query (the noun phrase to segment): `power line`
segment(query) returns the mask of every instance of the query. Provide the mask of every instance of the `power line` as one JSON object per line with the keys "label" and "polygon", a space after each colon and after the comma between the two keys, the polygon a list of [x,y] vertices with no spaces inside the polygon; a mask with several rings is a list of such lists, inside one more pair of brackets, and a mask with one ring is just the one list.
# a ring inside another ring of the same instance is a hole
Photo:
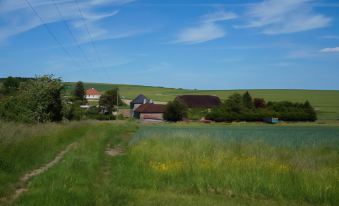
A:
{"label": "power line", "polygon": [[90,39],[92,47],[93,47],[94,51],[95,52],[98,59],[103,69],[105,69],[103,62],[99,54],[95,44],[94,43],[92,36],[89,30],[86,22],[82,11],[79,5],[77,0],[74,0],[74,1],[81,16],[82,21],[85,27],[87,33]]}
{"label": "power line", "polygon": [[35,9],[29,1],[30,0],[25,0],[25,1],[32,10],[36,16],[40,19],[41,22],[44,26],[48,32],[57,43],[62,49],[66,54],[67,55],[71,58],[73,62],[76,62],[73,57],[66,49],[64,46],[57,38],[53,33],[51,29],[49,27],[45,22],[43,19]]}
{"label": "power line", "polygon": [[61,11],[57,4],[56,4],[55,0],[52,0],[53,4],[57,11],[60,17],[63,19],[63,23],[67,29],[71,36],[73,40],[76,44],[79,49],[84,57],[87,61],[89,63],[92,65],[92,64],[89,59],[85,52],[79,44],[79,43],[76,38],[74,34],[70,28],[70,27],[66,21],[65,20],[64,16],[63,16]]}

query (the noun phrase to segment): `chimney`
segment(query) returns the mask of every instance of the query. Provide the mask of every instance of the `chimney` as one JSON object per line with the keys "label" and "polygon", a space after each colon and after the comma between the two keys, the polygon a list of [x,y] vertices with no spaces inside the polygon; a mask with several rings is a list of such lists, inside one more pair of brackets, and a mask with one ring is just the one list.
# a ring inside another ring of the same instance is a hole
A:
{"label": "chimney", "polygon": [[143,102],[143,104],[146,104],[146,101],[148,100],[144,99]]}
{"label": "chimney", "polygon": [[148,102],[152,104],[153,104],[153,100],[152,99]]}

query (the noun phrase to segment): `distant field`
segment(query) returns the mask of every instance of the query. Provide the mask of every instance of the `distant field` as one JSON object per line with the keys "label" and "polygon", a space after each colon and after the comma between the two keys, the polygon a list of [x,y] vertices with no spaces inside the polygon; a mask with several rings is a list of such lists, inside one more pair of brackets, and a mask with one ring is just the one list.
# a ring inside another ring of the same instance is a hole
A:
{"label": "distant field", "polygon": [[[318,112],[318,116],[320,120],[335,120],[339,119],[339,91],[321,90],[249,90],[253,97],[262,97],[269,101],[280,101],[287,100],[295,102],[302,102],[309,100]],[[223,99],[227,99],[227,97],[235,92],[243,93],[246,90],[193,90],[169,88],[145,86],[113,84],[91,83],[85,83],[85,87],[89,88],[93,87],[101,91],[105,91],[109,89],[119,87],[121,95],[129,99],[133,99],[139,94],[143,94],[152,99],[158,101],[172,101],[177,95],[188,94],[205,94],[216,95]],[[67,87],[67,91],[71,91],[74,87],[74,83],[66,83]]]}

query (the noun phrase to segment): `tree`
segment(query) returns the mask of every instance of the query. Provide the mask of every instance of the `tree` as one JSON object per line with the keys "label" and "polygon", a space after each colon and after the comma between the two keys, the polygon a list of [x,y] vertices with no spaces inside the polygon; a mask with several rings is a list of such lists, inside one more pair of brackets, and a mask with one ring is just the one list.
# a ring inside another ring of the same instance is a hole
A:
{"label": "tree", "polygon": [[188,109],[186,105],[178,101],[171,101],[173,102],[168,102],[164,115],[164,119],[168,121],[172,121],[175,122],[183,120],[183,118],[187,117],[187,113]]}
{"label": "tree", "polygon": [[76,101],[80,101],[82,103],[86,103],[85,92],[84,86],[83,82],[79,81],[76,84],[74,91],[74,96]]}
{"label": "tree", "polygon": [[243,94],[242,98],[243,102],[243,104],[246,108],[251,109],[253,108],[253,103],[252,98],[248,91],[247,91]]}
{"label": "tree", "polygon": [[243,100],[241,95],[237,93],[232,94],[234,95],[229,96],[229,97],[225,102],[224,107],[226,107],[225,109],[231,112],[237,113],[241,113],[241,112],[244,108],[243,104]]}
{"label": "tree", "polygon": [[6,95],[15,93],[19,87],[20,83],[20,80],[14,77],[8,76],[10,77],[7,77],[4,81],[1,89],[3,94],[5,94]]}
{"label": "tree", "polygon": [[18,91],[17,95],[7,99],[1,106],[0,118],[11,121],[36,122],[61,121],[63,116],[62,113],[62,107],[61,94],[64,88],[62,84],[61,85],[61,80],[52,76],[44,76],[40,77],[37,77],[34,79],[21,84]]}
{"label": "tree", "polygon": [[307,113],[308,115],[308,120],[311,121],[316,121],[317,119],[317,115],[315,110],[309,102],[308,99],[303,105],[303,107]]}
{"label": "tree", "polygon": [[256,109],[261,108],[265,108],[266,107],[266,103],[264,99],[262,98],[254,98],[253,102],[254,106]]}
{"label": "tree", "polygon": [[118,98],[118,103],[119,105],[123,105],[124,104],[121,99],[119,95],[117,99],[117,93],[118,89],[112,89],[107,91],[100,97],[99,102],[100,107],[104,108],[105,109],[107,113],[112,113],[114,106],[117,105],[117,100]]}

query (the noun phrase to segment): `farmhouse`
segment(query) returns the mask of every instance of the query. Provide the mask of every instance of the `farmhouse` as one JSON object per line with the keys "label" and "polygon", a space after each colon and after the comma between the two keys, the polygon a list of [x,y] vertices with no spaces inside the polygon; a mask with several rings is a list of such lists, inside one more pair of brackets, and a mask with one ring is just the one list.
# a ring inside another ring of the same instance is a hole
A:
{"label": "farmhouse", "polygon": [[101,93],[94,88],[89,88],[91,89],[87,89],[86,92],[86,99],[89,100],[96,100],[100,98],[101,94]]}
{"label": "farmhouse", "polygon": [[217,106],[221,104],[221,101],[219,97],[210,95],[183,95],[175,97],[175,100],[180,102],[186,105],[189,109],[195,108],[210,109]]}
{"label": "farmhouse", "polygon": [[147,103],[139,106],[135,111],[135,115],[134,117],[142,120],[161,121],[163,120],[163,115],[166,109],[166,105],[156,104],[151,103]]}

